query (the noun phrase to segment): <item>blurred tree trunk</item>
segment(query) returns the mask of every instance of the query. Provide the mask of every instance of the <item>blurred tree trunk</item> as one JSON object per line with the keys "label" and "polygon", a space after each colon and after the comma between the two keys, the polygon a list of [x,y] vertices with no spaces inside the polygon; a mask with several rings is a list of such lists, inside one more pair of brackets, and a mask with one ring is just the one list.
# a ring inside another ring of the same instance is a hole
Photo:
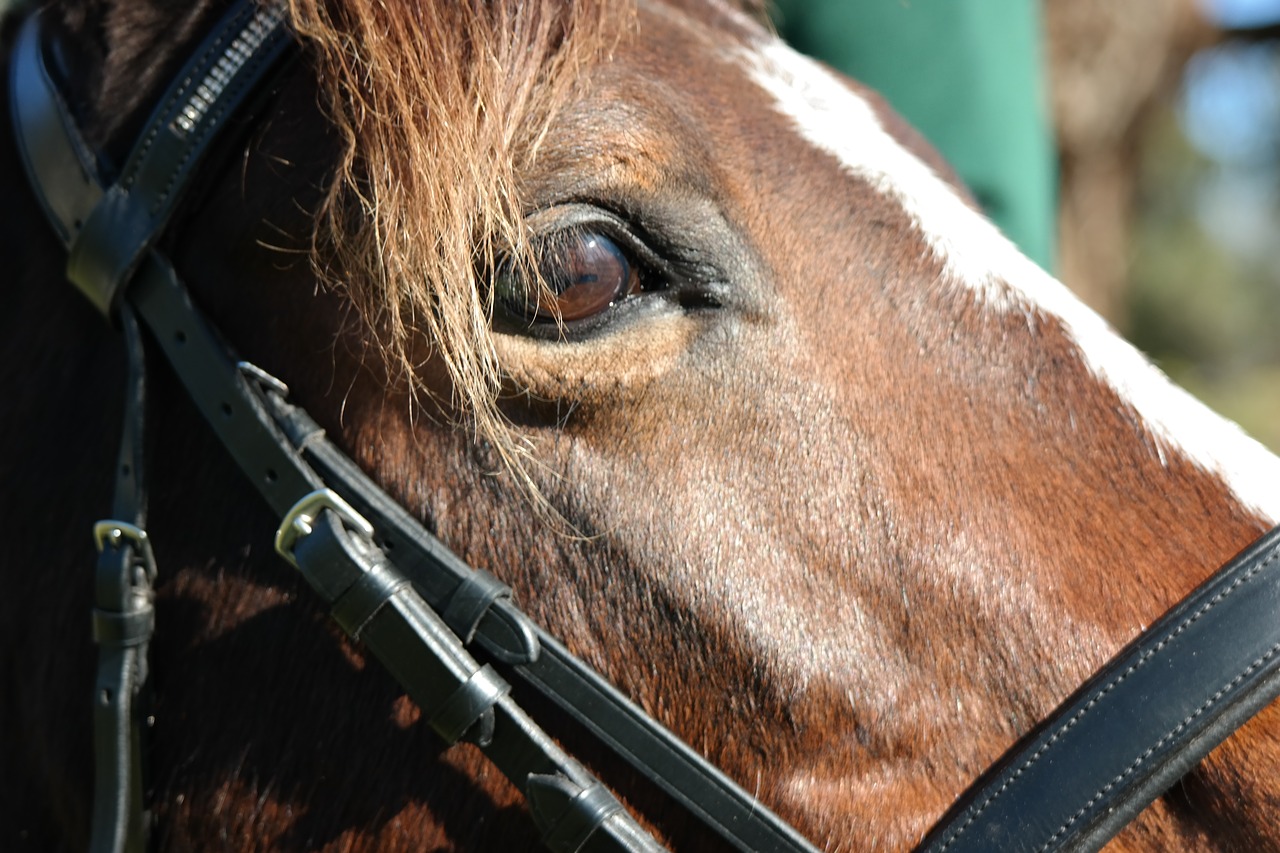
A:
{"label": "blurred tree trunk", "polygon": [[1130,235],[1139,149],[1143,128],[1154,104],[1175,90],[1181,68],[1192,53],[1214,39],[1214,31],[1198,12],[1194,0],[1044,0],[1052,110],[1060,154],[1060,178],[1058,274],[1066,284],[1121,329],[1126,323],[1124,293],[1130,257]]}

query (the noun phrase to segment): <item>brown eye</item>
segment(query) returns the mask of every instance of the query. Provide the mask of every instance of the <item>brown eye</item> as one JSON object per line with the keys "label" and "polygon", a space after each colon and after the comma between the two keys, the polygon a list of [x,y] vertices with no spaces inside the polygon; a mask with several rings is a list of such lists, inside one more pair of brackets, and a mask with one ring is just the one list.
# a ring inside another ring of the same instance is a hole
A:
{"label": "brown eye", "polygon": [[599,314],[615,302],[640,290],[638,272],[615,242],[599,233],[571,234],[544,250],[539,267],[547,290],[541,292],[510,271],[500,273],[495,284],[495,295],[507,310],[530,323],[580,320]]}

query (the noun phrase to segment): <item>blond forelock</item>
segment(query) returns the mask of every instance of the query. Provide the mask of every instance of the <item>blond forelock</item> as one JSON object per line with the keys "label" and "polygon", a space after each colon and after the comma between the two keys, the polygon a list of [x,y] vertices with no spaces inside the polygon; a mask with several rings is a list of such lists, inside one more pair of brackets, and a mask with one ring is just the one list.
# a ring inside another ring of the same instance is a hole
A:
{"label": "blond forelock", "polygon": [[392,367],[414,378],[426,353],[443,364],[452,386],[450,408],[469,418],[478,436],[494,445],[505,458],[518,460],[521,445],[497,409],[501,378],[490,328],[492,293],[477,277],[507,257],[522,258],[529,250],[517,177],[533,163],[546,128],[569,97],[581,70],[608,49],[632,18],[627,4],[602,0],[563,0],[411,2],[372,0],[291,0],[293,21],[317,68],[323,104],[340,136],[343,151],[318,222],[315,259],[323,277],[351,297]]}

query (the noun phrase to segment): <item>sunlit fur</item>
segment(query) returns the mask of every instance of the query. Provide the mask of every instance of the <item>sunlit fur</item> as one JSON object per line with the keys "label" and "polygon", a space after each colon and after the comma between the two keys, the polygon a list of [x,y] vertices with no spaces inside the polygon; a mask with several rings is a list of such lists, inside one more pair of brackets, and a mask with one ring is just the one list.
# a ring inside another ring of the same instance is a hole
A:
{"label": "sunlit fur", "polygon": [[[699,0],[541,2],[298,0],[293,9],[305,46],[251,125],[232,129],[163,242],[200,306],[241,356],[282,378],[340,448],[464,559],[503,578],[532,617],[825,850],[907,850],[973,779],[1131,637],[1265,528],[1267,494],[1251,500],[1185,439],[1186,411],[1136,401],[1150,369],[1118,372],[1089,322],[980,220],[940,159],[873,94],[788,52],[760,21],[758,3]],[[444,746],[360,643],[343,638],[296,572],[271,552],[274,519],[162,365],[155,366],[150,413],[151,533],[160,565],[148,795],[160,850],[535,850],[538,842],[517,793],[473,748]],[[10,533],[0,575],[0,850],[88,848],[93,523],[110,507],[123,375],[118,334],[62,280],[65,256],[41,221],[8,133],[0,133],[0,254],[12,270],[0,319],[0,513]],[[584,206],[618,223],[672,271],[652,290],[565,341],[488,327],[487,275],[493,253],[523,253],[530,235],[553,233]],[[221,5],[153,0],[82,0],[55,9],[77,50],[68,74],[74,107],[118,163],[158,93]],[[1119,850],[1280,850],[1280,712],[1270,708],[1185,777],[1116,841]],[[535,700],[529,708],[679,851],[716,850],[711,840]],[[566,536],[530,509],[528,483],[580,536]],[[1251,444],[1215,449],[1264,473],[1276,463]]]}
{"label": "sunlit fur", "polygon": [[624,8],[600,2],[444,3],[326,2],[295,0],[292,15],[318,66],[328,113],[342,137],[342,154],[323,209],[315,252],[322,277],[348,294],[381,336],[386,354],[411,376],[424,358],[423,341],[442,360],[452,381],[455,409],[468,413],[477,433],[518,468],[519,448],[495,406],[500,384],[490,331],[492,292],[480,279],[504,262],[531,269],[519,175],[537,155],[539,143],[584,66],[604,55],[630,19]]}

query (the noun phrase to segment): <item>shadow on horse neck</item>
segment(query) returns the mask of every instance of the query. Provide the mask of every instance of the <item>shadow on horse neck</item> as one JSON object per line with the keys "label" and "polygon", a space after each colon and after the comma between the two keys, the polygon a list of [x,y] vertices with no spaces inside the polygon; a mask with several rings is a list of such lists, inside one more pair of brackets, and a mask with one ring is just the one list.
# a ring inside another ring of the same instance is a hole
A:
{"label": "shadow on horse neck", "polygon": [[[788,51],[750,13],[727,2],[389,4],[296,2],[292,10],[304,49],[258,112],[203,172],[165,244],[199,301],[240,354],[277,376],[366,471],[467,561],[502,576],[528,611],[640,704],[828,850],[909,848],[973,778],[1119,647],[1280,515],[1280,462],[1170,383],[985,222],[936,156],[871,93]],[[382,670],[333,626],[270,546],[274,522],[167,373],[160,369],[151,403],[151,530],[162,571],[152,665],[155,723],[148,748],[149,796],[162,849],[527,849],[536,842],[515,792],[468,746],[446,749]],[[124,364],[117,335],[70,286],[7,134],[0,138],[6,259],[0,473],[10,534],[3,571],[3,847],[15,850],[85,849],[91,758],[90,526],[109,506]],[[102,1],[56,9],[79,113],[118,163],[161,89],[214,16],[212,6]],[[1276,849],[1277,714],[1268,710],[1218,750],[1120,836],[1116,849]],[[713,849],[654,793],[590,750],[583,754],[678,850]]]}

